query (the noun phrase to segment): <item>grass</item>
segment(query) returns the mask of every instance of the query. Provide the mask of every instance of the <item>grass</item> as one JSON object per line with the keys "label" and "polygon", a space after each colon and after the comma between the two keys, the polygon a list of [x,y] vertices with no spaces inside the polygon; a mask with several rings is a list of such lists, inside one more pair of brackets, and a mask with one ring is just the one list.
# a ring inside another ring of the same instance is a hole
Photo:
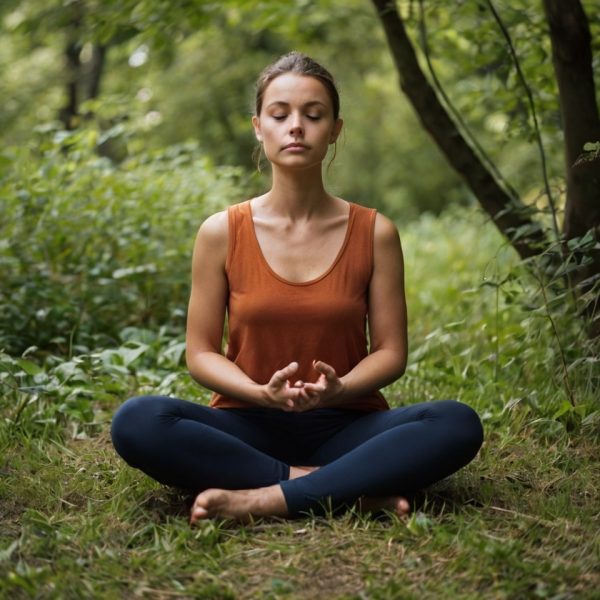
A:
{"label": "grass", "polygon": [[419,497],[413,515],[406,522],[393,517],[377,520],[351,514],[342,517],[293,521],[263,521],[244,526],[223,522],[207,522],[192,530],[187,524],[186,498],[155,484],[119,463],[104,432],[97,437],[63,444],[33,438],[6,454],[2,490],[3,523],[2,592],[8,597],[54,597],[251,598],[302,598],[493,597],[504,598],[527,597],[554,598],[593,597],[600,581],[598,572],[597,501],[598,496],[597,445],[580,442],[544,446],[525,433],[508,442],[502,435],[490,431],[480,457],[467,469]]}
{"label": "grass", "polygon": [[[196,388],[182,368],[182,319],[147,325],[125,316],[114,327],[120,339],[89,336],[69,346],[62,341],[39,350],[0,353],[0,598],[342,598],[371,599],[406,598],[597,598],[600,585],[599,489],[600,485],[597,351],[581,332],[580,325],[559,306],[545,306],[538,286],[522,272],[511,253],[481,214],[465,209],[435,219],[427,216],[401,229],[406,257],[410,328],[411,361],[404,377],[385,391],[394,406],[433,398],[457,398],[479,410],[487,436],[478,458],[460,473],[419,494],[408,520],[389,515],[376,519],[351,513],[337,518],[308,518],[295,521],[261,520],[246,526],[211,520],[191,529],[186,521],[189,498],[157,484],[122,463],[110,445],[109,426],[111,414],[127,395],[154,390],[206,402],[207,395]],[[86,281],[86,288],[97,294],[116,294],[97,301],[117,319],[123,290]],[[129,289],[123,311],[137,302],[136,288],[145,300],[155,284],[140,280]],[[157,265],[157,279],[161,273],[162,241],[154,256],[141,239],[135,242]],[[176,241],[182,252],[169,260],[188,260],[183,232]],[[566,360],[568,384],[576,403],[572,408],[561,364]],[[113,196],[120,182],[103,184]],[[174,313],[171,306],[162,306],[162,314]],[[181,296],[184,282],[173,282]],[[18,341],[17,330],[5,339]],[[173,272],[186,271],[178,262]],[[94,339],[107,343],[89,346]]]}

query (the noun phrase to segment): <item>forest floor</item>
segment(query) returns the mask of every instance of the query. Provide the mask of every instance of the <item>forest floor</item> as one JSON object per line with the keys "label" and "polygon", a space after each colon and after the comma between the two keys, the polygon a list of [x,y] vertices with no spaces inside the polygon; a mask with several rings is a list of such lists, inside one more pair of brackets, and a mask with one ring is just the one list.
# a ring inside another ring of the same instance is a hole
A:
{"label": "forest floor", "polygon": [[188,525],[188,499],[154,483],[120,463],[105,431],[91,439],[62,443],[17,437],[5,441],[1,487],[1,596],[8,598],[360,598],[595,598],[600,590],[598,516],[599,478],[597,445],[582,440],[542,443],[526,429],[518,433],[488,431],[480,457],[459,474],[421,495],[408,519],[388,515],[378,519],[351,514],[336,518],[307,518],[293,521],[261,520],[247,526],[225,521],[206,521],[193,528]]}

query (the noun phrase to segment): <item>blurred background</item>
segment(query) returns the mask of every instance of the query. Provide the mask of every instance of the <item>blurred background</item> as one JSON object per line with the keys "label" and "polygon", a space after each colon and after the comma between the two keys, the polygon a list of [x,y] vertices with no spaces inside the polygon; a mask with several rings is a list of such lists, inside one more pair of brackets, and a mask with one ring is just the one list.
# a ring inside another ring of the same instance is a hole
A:
{"label": "blurred background", "polygon": [[[3,147],[33,145],[48,131],[96,126],[100,153],[118,164],[142,152],[183,144],[194,144],[194,152],[216,165],[232,165],[252,174],[254,138],[250,125],[255,80],[264,65],[294,48],[308,53],[331,69],[340,84],[345,131],[329,176],[334,192],[379,209],[404,222],[428,210],[436,214],[452,204],[469,204],[469,195],[418,122],[398,86],[398,80],[376,11],[368,0],[326,0],[209,2],[196,0],[174,2],[75,0],[3,0],[0,10],[0,136]],[[527,103],[499,29],[483,2],[425,2],[424,22],[420,18],[418,1],[398,3],[417,47],[423,47],[423,24],[438,78],[469,127],[511,183],[526,198],[540,194],[539,157],[533,140]],[[562,152],[556,87],[541,5],[517,0],[502,8],[537,103],[551,177],[562,175]],[[253,187],[262,188],[267,183],[254,176]],[[255,190],[242,189],[240,198]]]}

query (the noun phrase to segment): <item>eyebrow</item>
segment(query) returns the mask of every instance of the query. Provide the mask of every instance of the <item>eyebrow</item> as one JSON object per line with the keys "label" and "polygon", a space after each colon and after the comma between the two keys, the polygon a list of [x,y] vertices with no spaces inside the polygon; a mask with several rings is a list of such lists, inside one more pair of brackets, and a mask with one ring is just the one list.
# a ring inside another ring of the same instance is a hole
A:
{"label": "eyebrow", "polygon": [[[306,102],[303,106],[304,107],[309,107],[317,105],[321,106],[326,108],[326,105],[322,102],[317,100],[313,100],[313,101]],[[287,102],[283,101],[275,101],[271,103],[265,108],[269,108],[275,106],[282,106],[287,107],[291,105]]]}

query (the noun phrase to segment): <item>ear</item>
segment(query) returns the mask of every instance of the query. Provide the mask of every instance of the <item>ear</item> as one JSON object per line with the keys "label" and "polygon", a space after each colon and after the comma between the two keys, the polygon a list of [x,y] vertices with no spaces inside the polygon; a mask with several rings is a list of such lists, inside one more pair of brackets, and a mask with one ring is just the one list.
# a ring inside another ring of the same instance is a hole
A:
{"label": "ear", "polygon": [[330,144],[331,144],[335,143],[342,129],[343,125],[343,119],[339,118],[338,118],[334,124],[330,138]]}
{"label": "ear", "polygon": [[256,137],[259,142],[262,142],[262,137],[260,129],[260,119],[255,114],[252,118],[252,124],[254,128]]}

